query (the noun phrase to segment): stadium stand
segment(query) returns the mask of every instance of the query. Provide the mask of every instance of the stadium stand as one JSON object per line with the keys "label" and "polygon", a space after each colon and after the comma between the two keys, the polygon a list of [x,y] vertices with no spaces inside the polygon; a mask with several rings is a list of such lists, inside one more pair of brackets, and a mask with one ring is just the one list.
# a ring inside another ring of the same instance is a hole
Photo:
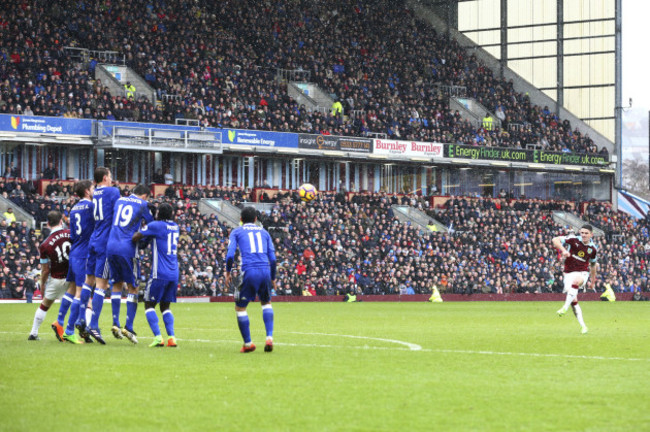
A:
{"label": "stadium stand", "polygon": [[[552,210],[571,210],[574,203],[563,201],[518,200],[457,197],[449,199],[444,208],[429,209],[430,215],[451,228],[449,233],[426,233],[397,221],[392,212],[391,204],[408,204],[425,209],[429,207],[421,198],[374,193],[352,194],[325,192],[307,206],[291,193],[276,194],[272,211],[258,214],[260,221],[272,234],[278,254],[278,295],[341,295],[353,289],[360,294],[388,294],[429,293],[434,282],[443,293],[557,292],[562,290],[561,269],[550,241],[553,236],[566,233],[566,229],[553,223]],[[230,229],[213,215],[200,215],[197,198],[205,196],[220,197],[242,207],[248,191],[237,188],[207,188],[175,185],[175,196],[155,196],[154,202],[169,202],[179,209],[178,218],[181,234],[179,239],[180,295],[229,295],[223,279],[224,259]],[[601,254],[597,289],[602,292],[604,280],[610,280],[615,290],[621,292],[648,289],[647,266],[650,243],[647,220],[635,220],[600,203],[586,203],[583,217],[607,232],[607,238],[595,239]],[[0,241],[3,259],[11,269],[2,276],[2,297],[24,297],[18,289],[25,280],[37,281],[38,263],[37,244],[43,233],[24,224],[2,220],[0,224]],[[26,194],[24,198],[12,198],[16,204],[28,210],[38,220],[51,209],[58,209],[67,215],[75,201],[61,191],[58,197]],[[151,265],[148,251],[140,251],[142,265],[140,279],[144,283]],[[16,182],[3,183],[2,193],[9,195]]]}
{"label": "stadium stand", "polygon": [[[31,0],[18,3],[0,0],[0,109],[1,113],[172,123],[179,118],[194,119],[207,126],[361,136],[376,133],[392,138],[519,148],[532,144],[545,150],[571,152],[607,152],[547,108],[535,105],[509,83],[499,79],[467,50],[427,26],[398,0],[254,2],[244,1],[147,2],[143,0],[104,2]],[[445,293],[561,291],[561,273],[549,240],[565,230],[553,224],[551,210],[574,208],[564,201],[451,199],[444,208],[431,209],[429,200],[376,193],[349,194],[325,192],[309,207],[287,194],[275,194],[273,211],[259,217],[276,242],[279,257],[278,294],[332,295],[354,290],[364,294],[427,293],[434,282]],[[213,216],[200,214],[196,203],[199,198],[224,198],[237,205],[250,200],[249,192],[238,188],[171,185],[156,200],[173,203],[180,211],[181,295],[224,295],[223,260],[229,229]],[[583,217],[619,241],[601,247],[602,276],[611,278],[616,290],[647,289],[648,221],[636,221],[600,203],[587,205]],[[38,266],[36,246],[43,234],[17,222],[0,221],[2,256],[10,269],[2,274],[2,297],[23,297],[25,280],[34,281]],[[116,51],[156,90],[157,100],[112,93],[94,75],[97,59],[84,64],[71,57],[66,47]],[[0,192],[34,217],[39,227],[51,208],[68,213],[73,203],[68,185],[56,181],[38,196],[33,182],[8,180],[0,183]],[[287,81],[276,79],[279,70],[300,71],[342,105],[342,113],[311,111],[289,96]],[[443,86],[458,86],[500,118],[501,126],[475,127],[451,109]],[[396,221],[389,205],[399,203],[422,209],[453,230],[449,233],[425,233]],[[146,278],[149,262],[147,252],[142,251],[142,278]]]}
{"label": "stadium stand", "polygon": [[[381,134],[393,138],[520,148],[530,144],[546,150],[598,153],[591,139],[545,108],[531,104],[527,96],[513,91],[512,83],[499,80],[487,67],[454,41],[436,33],[406,8],[403,1],[315,2],[300,1],[262,4],[252,1],[198,2],[188,3],[177,0],[165,2],[49,2],[38,0],[16,4],[3,0],[0,27],[0,112],[28,115],[41,115],[172,123],[178,118],[195,119],[208,126],[351,135]],[[93,77],[96,60],[80,64],[68,54],[65,47],[119,51],[127,63],[155,88],[159,99],[155,103],[144,97],[131,98],[126,94],[111,95],[105,85]],[[341,104],[342,113],[309,111],[288,95],[286,82],[276,79],[278,70],[305,71],[312,81]],[[501,127],[474,127],[449,108],[448,98],[440,86],[462,86],[470,96],[501,117]]]}

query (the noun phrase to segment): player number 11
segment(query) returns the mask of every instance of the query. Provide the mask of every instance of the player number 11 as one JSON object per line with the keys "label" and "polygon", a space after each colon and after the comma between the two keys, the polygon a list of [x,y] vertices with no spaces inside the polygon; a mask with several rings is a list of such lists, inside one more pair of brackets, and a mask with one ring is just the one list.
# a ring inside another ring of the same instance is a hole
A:
{"label": "player number 11", "polygon": [[[264,253],[263,248],[262,237],[260,232],[255,233],[255,235],[251,232],[249,232],[248,235],[250,243],[250,252],[253,253]],[[256,249],[255,240],[255,236],[257,239],[257,247]]]}

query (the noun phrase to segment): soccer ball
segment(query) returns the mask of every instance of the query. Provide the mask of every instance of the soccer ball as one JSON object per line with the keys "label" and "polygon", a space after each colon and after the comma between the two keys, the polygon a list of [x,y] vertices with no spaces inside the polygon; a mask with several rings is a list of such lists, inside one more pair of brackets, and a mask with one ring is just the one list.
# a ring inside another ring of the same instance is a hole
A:
{"label": "soccer ball", "polygon": [[300,199],[304,202],[309,202],[315,199],[317,195],[317,190],[312,184],[306,183],[299,187],[298,192]]}

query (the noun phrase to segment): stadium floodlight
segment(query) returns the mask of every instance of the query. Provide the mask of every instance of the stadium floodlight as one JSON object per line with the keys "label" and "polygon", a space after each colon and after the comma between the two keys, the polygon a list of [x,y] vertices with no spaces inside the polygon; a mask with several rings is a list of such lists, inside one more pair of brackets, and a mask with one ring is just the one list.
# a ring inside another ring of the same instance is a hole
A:
{"label": "stadium floodlight", "polygon": [[495,166],[499,166],[506,167],[510,166],[510,164],[506,162],[500,162],[496,161],[498,162],[491,162],[491,165]]}
{"label": "stadium floodlight", "polygon": [[617,171],[614,169],[607,169],[601,168],[599,171],[603,173],[614,173]]}
{"label": "stadium floodlight", "polygon": [[575,171],[581,171],[583,170],[582,167],[569,166],[565,166],[564,169],[564,170]]}
{"label": "stadium floodlight", "polygon": [[429,158],[421,157],[411,157],[410,160],[413,161],[430,162],[430,160]]}
{"label": "stadium floodlight", "polygon": [[529,163],[528,166],[530,168],[545,169],[546,167],[546,165],[545,164],[533,163]]}

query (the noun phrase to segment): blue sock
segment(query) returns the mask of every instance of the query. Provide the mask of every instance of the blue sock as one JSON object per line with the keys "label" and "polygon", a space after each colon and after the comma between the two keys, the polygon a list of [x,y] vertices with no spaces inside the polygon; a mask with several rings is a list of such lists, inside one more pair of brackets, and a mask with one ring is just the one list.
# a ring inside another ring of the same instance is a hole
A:
{"label": "blue sock", "polygon": [[250,324],[248,315],[246,311],[241,312],[237,312],[237,317],[239,329],[245,343],[251,343],[250,330]]}
{"label": "blue sock", "polygon": [[79,308],[80,308],[76,324],[81,324],[81,321],[85,321],[85,309],[87,306],[91,296],[92,292],[92,287],[84,283],[82,288]]}
{"label": "blue sock", "polygon": [[262,306],[263,320],[265,325],[266,331],[266,337],[273,337],[274,317],[274,312],[271,304]]}
{"label": "blue sock", "polygon": [[99,317],[101,313],[103,305],[105,294],[103,289],[96,288],[92,299],[92,303],[93,313],[89,327],[96,329],[99,328],[98,323]]}
{"label": "blue sock", "polygon": [[127,295],[127,310],[126,323],[125,328],[130,331],[134,330],[133,329],[133,324],[137,310],[137,295],[131,293]]}
{"label": "blue sock", "polygon": [[73,301],[73,296],[67,293],[65,293],[61,300],[61,303],[57,319],[58,323],[62,326],[64,325],[65,321],[65,317]]}
{"label": "blue sock", "polygon": [[121,295],[122,297],[121,291],[113,291],[111,294],[111,299],[113,319],[113,324],[119,328],[121,327],[119,318],[120,314],[121,300]]}
{"label": "blue sock", "polygon": [[145,311],[145,315],[147,320],[154,335],[155,336],[161,336],[161,334],[159,326],[159,320],[154,308],[150,308]]}
{"label": "blue sock", "polygon": [[75,297],[73,300],[70,311],[70,315],[68,319],[68,323],[64,334],[70,335],[74,334],[74,326],[77,320],[79,314],[80,306],[80,298]]}
{"label": "blue sock", "polygon": [[175,337],[174,328],[174,317],[171,310],[167,309],[162,315],[166,330],[167,335],[171,337]]}

